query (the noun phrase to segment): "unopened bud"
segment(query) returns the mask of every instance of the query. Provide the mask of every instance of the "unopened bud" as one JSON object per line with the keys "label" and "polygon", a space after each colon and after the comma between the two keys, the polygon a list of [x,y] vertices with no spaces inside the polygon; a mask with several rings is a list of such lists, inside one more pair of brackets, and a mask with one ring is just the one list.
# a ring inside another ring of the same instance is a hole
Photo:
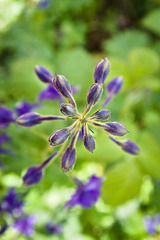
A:
{"label": "unopened bud", "polygon": [[101,96],[102,92],[102,85],[97,83],[96,83],[92,85],[89,90],[87,98],[87,102],[89,105],[93,105],[98,101]]}
{"label": "unopened bud", "polygon": [[37,113],[31,112],[29,113],[27,113],[22,115],[16,119],[16,123],[22,126],[29,127],[34,126],[42,122],[42,116]]}
{"label": "unopened bud", "polygon": [[104,60],[102,59],[98,62],[95,68],[94,76],[95,82],[95,83],[102,84],[103,84],[107,77],[109,73],[110,69],[110,64],[108,58],[107,60],[107,56]]}
{"label": "unopened bud", "polygon": [[41,180],[43,176],[43,172],[42,171],[39,167],[34,166],[30,168],[29,168],[27,172],[24,176],[23,178],[23,182],[24,184],[29,186],[30,185],[36,184],[37,183]]}
{"label": "unopened bud", "polygon": [[97,120],[102,121],[106,120],[111,116],[111,112],[108,110],[102,110],[98,111],[95,113],[90,117],[87,119],[91,120],[94,119],[92,120]]}
{"label": "unopened bud", "polygon": [[77,112],[73,105],[64,103],[62,103],[60,107],[60,109],[61,113],[70,117],[73,117],[77,115]]}
{"label": "unopened bud", "polygon": [[38,77],[42,82],[47,83],[52,83],[53,81],[52,80],[53,76],[52,75],[45,67],[37,65],[36,67],[35,65],[35,72]]}
{"label": "unopened bud", "polygon": [[70,130],[67,128],[63,129],[61,129],[56,131],[50,136],[48,140],[50,143],[50,145],[55,146],[60,145],[65,142],[67,138],[68,138],[70,134]]}
{"label": "unopened bud", "polygon": [[118,136],[122,136],[128,133],[128,131],[125,125],[122,124],[117,122],[112,122],[105,124],[104,128],[105,130],[106,131],[111,134],[114,135]]}
{"label": "unopened bud", "polygon": [[84,128],[84,134],[83,141],[85,148],[89,151],[93,153],[94,148],[95,150],[96,144],[94,138],[88,133],[88,129],[86,125]]}

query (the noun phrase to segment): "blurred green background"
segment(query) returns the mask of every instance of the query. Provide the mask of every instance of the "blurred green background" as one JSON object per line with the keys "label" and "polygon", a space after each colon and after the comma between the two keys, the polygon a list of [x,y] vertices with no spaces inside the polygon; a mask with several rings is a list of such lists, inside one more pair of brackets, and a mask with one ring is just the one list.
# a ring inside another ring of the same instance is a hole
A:
{"label": "blurred green background", "polygon": [[[85,106],[88,89],[93,82],[93,76],[95,65],[101,58],[108,57],[111,64],[111,71],[106,82],[119,75],[124,76],[124,82],[121,92],[106,107],[112,111],[111,121],[118,121],[125,124],[129,131],[127,138],[131,139],[137,143],[141,150],[140,156],[132,156],[122,151],[114,143],[109,141],[105,133],[96,131],[95,135],[97,147],[93,154],[87,152],[82,143],[78,143],[76,165],[71,173],[64,174],[60,167],[60,158],[47,168],[44,179],[37,185],[28,188],[25,207],[27,214],[33,213],[38,216],[37,230],[31,239],[38,240],[60,239],[71,240],[142,240],[160,239],[158,235],[153,237],[146,233],[144,226],[144,215],[158,213],[160,209],[160,189],[159,185],[160,173],[160,42],[160,0],[111,0],[50,0],[41,2],[32,0],[0,0],[0,103],[13,110],[17,102],[25,100],[35,104],[39,92],[47,86],[39,81],[34,72],[34,65],[42,65],[52,72],[64,75],[72,85],[80,85],[81,91],[74,96],[80,110]],[[0,173],[0,196],[2,197],[7,187],[14,186],[23,191],[21,178],[26,170],[31,166],[39,164],[53,152],[53,148],[48,145],[47,137],[57,129],[67,126],[63,123],[45,123],[29,129],[17,126],[13,124],[1,132],[8,132],[12,140],[8,147],[16,153],[16,157],[3,156],[2,160],[4,168]],[[105,177],[104,185],[101,198],[95,206],[85,211],[79,207],[67,211],[63,209],[64,204],[74,191],[75,185],[70,177],[75,176],[85,181],[93,174]],[[59,236],[46,236],[41,233],[40,228],[41,224],[48,220],[63,223],[63,234]],[[59,102],[46,100],[37,112],[44,114],[59,114]],[[2,239],[9,240],[13,233],[10,229]],[[20,235],[19,240],[27,239]]]}

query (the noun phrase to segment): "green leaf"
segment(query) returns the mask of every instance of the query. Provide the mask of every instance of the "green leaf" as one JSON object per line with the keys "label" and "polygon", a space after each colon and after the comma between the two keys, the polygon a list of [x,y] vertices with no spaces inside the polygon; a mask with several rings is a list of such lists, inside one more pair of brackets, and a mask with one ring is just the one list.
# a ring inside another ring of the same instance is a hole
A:
{"label": "green leaf", "polygon": [[115,56],[124,57],[126,56],[128,52],[134,48],[143,46],[147,46],[149,44],[150,40],[147,34],[141,31],[135,30],[127,30],[127,31],[120,33],[115,36],[109,40],[105,41],[103,45],[104,47],[104,51],[108,54]]}
{"label": "green leaf", "polygon": [[155,33],[160,35],[160,28],[159,24],[160,14],[160,9],[155,9],[157,10],[153,10],[153,11],[148,13],[144,18],[142,21],[142,25],[150,30]]}
{"label": "green leaf", "polygon": [[154,73],[159,69],[160,61],[159,57],[155,52],[148,48],[139,48],[132,50],[129,54],[128,58],[130,63],[130,70],[134,78],[138,78],[140,77],[149,75]]}
{"label": "green leaf", "polygon": [[[142,134],[141,132],[141,141],[140,143],[141,153],[137,159],[139,163],[145,172],[150,175],[154,177],[159,179],[160,177],[160,170],[159,172],[160,166],[160,160],[159,158],[160,154],[160,150],[158,142],[155,139],[151,134],[147,132],[143,132]],[[157,128],[157,132],[158,130],[160,128]]]}
{"label": "green leaf", "polygon": [[138,166],[136,161],[132,160],[133,161],[126,161],[118,164],[113,168],[110,170],[106,176],[107,179],[103,187],[103,196],[102,196],[105,203],[108,204],[115,206],[122,204],[131,199],[139,195],[140,189],[141,187],[143,174]]}

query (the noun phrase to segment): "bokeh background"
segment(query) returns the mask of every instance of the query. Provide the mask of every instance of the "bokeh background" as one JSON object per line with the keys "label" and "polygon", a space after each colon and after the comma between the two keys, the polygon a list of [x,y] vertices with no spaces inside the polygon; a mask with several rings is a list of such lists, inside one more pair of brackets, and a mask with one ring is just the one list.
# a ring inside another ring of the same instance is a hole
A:
{"label": "bokeh background", "polygon": [[[146,215],[152,215],[160,212],[160,97],[160,0],[154,0],[105,0],[50,0],[46,1],[22,0],[0,0],[0,103],[13,110],[17,102],[24,101],[35,103],[39,93],[47,86],[39,81],[34,71],[34,65],[42,65],[52,72],[64,75],[72,85],[80,86],[80,91],[75,96],[78,107],[81,111],[86,104],[86,95],[90,86],[93,82],[93,76],[95,65],[101,58],[108,57],[111,64],[111,70],[106,82],[119,75],[124,76],[124,82],[121,92],[106,107],[112,111],[111,120],[120,122],[126,125],[129,131],[128,137],[137,143],[141,150],[139,156],[131,156],[109,141],[105,133],[101,132],[95,132],[97,146],[93,154],[87,152],[82,143],[78,143],[76,165],[71,173],[64,174],[60,167],[60,159],[58,159],[46,169],[44,179],[38,184],[28,188],[22,186],[22,177],[27,169],[31,166],[39,164],[54,151],[49,145],[47,139],[55,130],[67,126],[65,122],[44,123],[29,129],[12,124],[6,129],[1,130],[1,133],[7,132],[10,136],[11,140],[5,147],[13,151],[15,156],[1,155],[3,167],[0,171],[0,197],[4,196],[8,188],[12,186],[25,193],[25,211],[29,214],[33,213],[38,216],[35,233],[31,239],[38,240],[60,239],[71,240],[142,240],[160,239],[160,235],[156,234],[152,235],[148,234],[144,225],[144,219]],[[69,199],[75,188],[72,178],[74,175],[85,182],[93,174],[100,176],[106,176],[101,197],[96,205],[90,209],[85,210],[78,206],[68,211],[63,209],[64,203]],[[41,227],[47,220],[63,224],[63,232],[60,236],[55,235],[47,236],[41,231]],[[45,100],[37,112],[44,114],[59,114],[59,101]],[[11,229],[1,238],[4,240],[10,240],[15,235]],[[24,236],[19,236],[19,240],[28,239]]]}

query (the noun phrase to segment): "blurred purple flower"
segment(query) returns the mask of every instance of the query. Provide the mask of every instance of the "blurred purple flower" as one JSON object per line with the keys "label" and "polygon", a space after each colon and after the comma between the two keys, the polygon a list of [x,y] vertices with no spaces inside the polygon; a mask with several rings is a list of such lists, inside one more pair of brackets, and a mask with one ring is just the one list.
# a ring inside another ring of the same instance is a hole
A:
{"label": "blurred purple flower", "polygon": [[97,201],[100,196],[101,192],[100,192],[102,185],[102,178],[92,175],[88,183],[84,184],[79,180],[76,178],[74,178],[74,180],[77,185],[77,189],[75,193],[75,195],[74,193],[71,198],[67,203],[66,201],[65,207],[70,208],[71,208],[78,204],[82,207],[85,208],[89,208],[93,206]]}
{"label": "blurred purple flower", "polygon": [[[6,149],[2,147],[2,144],[8,141],[9,140],[9,136],[5,133],[4,133],[0,135],[0,156],[1,154],[5,154],[9,155],[14,156],[14,153],[10,150]],[[2,164],[0,160],[0,168],[4,166]]]}
{"label": "blurred purple flower", "polygon": [[37,100],[39,101],[48,100],[59,100],[61,103],[63,98],[62,97],[55,88],[56,87],[51,86],[53,85],[48,85],[48,87],[44,90],[43,90],[40,92]]}
{"label": "blurred purple flower", "polygon": [[5,128],[9,126],[11,122],[14,122],[15,120],[14,115],[13,117],[13,112],[4,106],[1,106],[0,109],[0,128]]}
{"label": "blurred purple flower", "polygon": [[5,224],[1,226],[0,227],[0,236],[4,234],[6,231],[8,227],[8,226],[9,225]]}
{"label": "blurred purple flower", "polygon": [[49,7],[49,1],[47,0],[40,0],[42,1],[38,2],[37,7],[41,9],[44,9]]}
{"label": "blurred purple flower", "polygon": [[24,203],[23,202],[20,198],[19,194],[16,192],[14,188],[10,188],[8,191],[7,195],[4,197],[0,203],[0,212],[5,212],[3,211],[10,213],[8,214],[18,215],[22,214],[22,208]]}
{"label": "blurred purple flower", "polygon": [[113,98],[114,95],[118,94],[121,89],[123,82],[123,78],[121,76],[117,76],[119,77],[116,77],[109,82],[106,87],[106,90],[108,93],[107,97],[104,103],[103,102],[103,107],[107,105],[109,101]]}
{"label": "blurred purple flower", "polygon": [[160,214],[156,214],[153,216],[146,216],[144,220],[144,223],[146,231],[150,234],[154,234],[157,233],[158,230],[160,226]]}
{"label": "blurred purple flower", "polygon": [[13,227],[15,229],[20,233],[25,235],[29,237],[33,235],[34,231],[34,224],[36,223],[36,219],[34,215],[30,215],[28,216],[22,217],[17,219],[14,224]]}
{"label": "blurred purple flower", "polygon": [[55,224],[51,222],[47,223],[45,227],[46,227],[48,233],[51,234],[61,234],[62,232],[62,226],[59,224]]}
{"label": "blurred purple flower", "polygon": [[16,104],[15,110],[17,114],[17,118],[18,117],[26,113],[30,112],[34,109],[39,107],[41,105],[37,104],[31,104],[25,101],[24,102],[20,102]]}

